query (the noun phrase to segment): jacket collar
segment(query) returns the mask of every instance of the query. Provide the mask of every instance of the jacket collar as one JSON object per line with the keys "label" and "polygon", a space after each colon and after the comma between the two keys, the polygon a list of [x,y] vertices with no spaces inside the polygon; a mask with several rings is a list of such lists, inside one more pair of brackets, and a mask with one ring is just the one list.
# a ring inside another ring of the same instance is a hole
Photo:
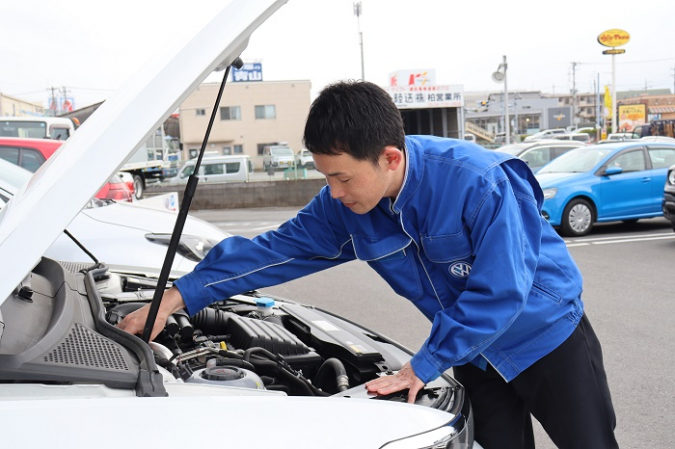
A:
{"label": "jacket collar", "polygon": [[413,196],[420,186],[424,173],[424,166],[423,162],[424,156],[424,151],[419,142],[414,136],[405,136],[405,150],[404,152],[406,160],[405,174],[402,186],[391,209],[396,213],[399,213],[407,201]]}

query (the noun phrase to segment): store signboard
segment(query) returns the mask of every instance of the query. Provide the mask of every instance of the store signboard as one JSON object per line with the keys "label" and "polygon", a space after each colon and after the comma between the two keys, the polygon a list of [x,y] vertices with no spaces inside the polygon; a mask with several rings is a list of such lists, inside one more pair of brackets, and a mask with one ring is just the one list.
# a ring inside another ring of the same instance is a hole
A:
{"label": "store signboard", "polygon": [[263,81],[262,68],[262,63],[244,63],[241,69],[233,68],[232,75],[232,82],[254,82]]}
{"label": "store signboard", "polygon": [[390,86],[416,86],[418,87],[434,85],[436,84],[436,77],[434,69],[424,69],[420,70],[400,70],[389,74]]}
{"label": "store signboard", "polygon": [[389,86],[384,88],[389,94],[396,105],[400,109],[436,108],[459,107],[464,107],[463,85],[446,85],[402,86],[398,86]]}
{"label": "store signboard", "polygon": [[619,121],[618,125],[619,127],[618,132],[631,132],[635,126],[641,125],[646,123],[646,104],[634,104],[632,105],[619,105],[618,109]]}

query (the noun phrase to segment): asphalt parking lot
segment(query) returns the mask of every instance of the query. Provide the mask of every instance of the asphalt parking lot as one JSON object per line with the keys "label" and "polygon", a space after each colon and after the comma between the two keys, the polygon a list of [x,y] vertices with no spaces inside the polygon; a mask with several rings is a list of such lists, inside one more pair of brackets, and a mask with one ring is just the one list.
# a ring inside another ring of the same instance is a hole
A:
{"label": "asphalt parking lot", "polygon": [[[588,237],[565,240],[584,276],[586,310],[603,345],[605,363],[617,415],[617,437],[621,448],[675,448],[675,433],[671,430],[675,411],[675,382],[671,373],[673,356],[675,352],[675,332],[672,325],[675,308],[672,283],[675,251],[675,233],[665,219],[650,219],[630,225],[621,223],[598,225]],[[364,263],[352,262],[322,273],[266,289],[271,293],[330,310],[389,336],[412,349],[417,349],[427,336],[429,324],[413,306],[398,296]],[[208,220],[228,232],[250,237],[277,227],[281,222],[295,214],[296,209],[286,208],[256,209],[194,212],[196,216]],[[555,448],[541,428],[536,426],[537,448],[551,449]]]}

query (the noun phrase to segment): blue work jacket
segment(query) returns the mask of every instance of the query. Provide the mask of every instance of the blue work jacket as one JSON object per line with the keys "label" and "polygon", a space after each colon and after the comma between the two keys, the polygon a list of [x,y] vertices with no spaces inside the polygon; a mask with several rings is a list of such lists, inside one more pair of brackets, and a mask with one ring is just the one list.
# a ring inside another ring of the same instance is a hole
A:
{"label": "blue work jacket", "polygon": [[353,213],[338,200],[332,199],[328,185],[295,217],[279,228],[251,239],[231,237],[214,247],[192,272],[175,282],[183,297],[189,313],[193,314],[215,301],[243,292],[281,283],[355,259],[366,261],[400,295],[411,301],[432,323],[430,335],[411,361],[415,373],[425,384],[451,367],[471,363],[484,367],[488,362],[508,381],[561,344],[573,331],[583,315],[582,278],[563,241],[541,215],[543,194],[531,171],[523,161],[503,153],[487,150],[466,141],[424,136],[407,136],[406,141],[406,171],[402,187],[396,199],[385,198],[371,211],[362,215]]}

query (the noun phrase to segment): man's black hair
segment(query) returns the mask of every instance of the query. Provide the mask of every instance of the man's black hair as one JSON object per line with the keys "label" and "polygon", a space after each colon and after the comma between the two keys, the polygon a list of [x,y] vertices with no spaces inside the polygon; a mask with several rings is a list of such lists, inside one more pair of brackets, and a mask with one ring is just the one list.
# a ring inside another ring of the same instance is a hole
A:
{"label": "man's black hair", "polygon": [[304,144],[312,153],[326,155],[348,154],[358,160],[368,160],[376,165],[385,146],[393,146],[403,151],[405,146],[403,122],[399,111],[387,92],[371,82],[349,80],[335,83],[326,87],[311,105],[304,133]]}

